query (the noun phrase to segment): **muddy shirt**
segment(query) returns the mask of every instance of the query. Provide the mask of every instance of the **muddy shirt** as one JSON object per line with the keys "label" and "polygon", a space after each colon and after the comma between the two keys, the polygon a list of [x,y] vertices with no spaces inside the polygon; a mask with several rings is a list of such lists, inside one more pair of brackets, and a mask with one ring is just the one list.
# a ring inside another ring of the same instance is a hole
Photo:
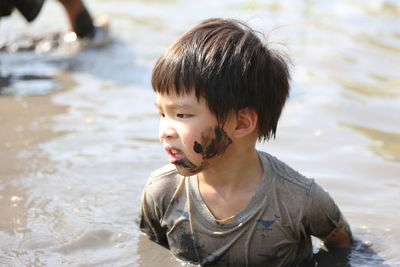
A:
{"label": "muddy shirt", "polygon": [[340,211],[326,191],[325,191],[311,179],[306,178],[279,160],[264,152],[258,152],[264,169],[263,179],[254,196],[246,208],[233,217],[226,220],[216,220],[202,199],[199,190],[197,176],[187,177],[180,176],[173,165],[168,165],[154,172],[150,177],[142,197],[140,227],[152,240],[170,249],[177,258],[197,264],[216,266],[290,266],[308,259],[312,257],[312,245],[310,235],[322,238],[327,236],[333,228],[337,227],[340,216]]}

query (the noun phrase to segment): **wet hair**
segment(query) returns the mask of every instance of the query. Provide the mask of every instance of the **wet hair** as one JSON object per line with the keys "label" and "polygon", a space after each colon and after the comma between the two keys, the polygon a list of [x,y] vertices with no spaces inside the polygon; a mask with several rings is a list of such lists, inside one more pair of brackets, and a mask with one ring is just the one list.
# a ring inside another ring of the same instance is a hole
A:
{"label": "wet hair", "polygon": [[169,94],[174,93],[178,95],[187,94],[194,92],[197,98],[204,97],[209,109],[216,117],[219,123],[224,124],[230,114],[235,114],[244,108],[254,109],[258,116],[258,138],[264,141],[276,136],[277,125],[282,109],[289,94],[289,81],[290,77],[288,65],[284,57],[277,52],[268,48],[266,44],[261,41],[256,32],[244,23],[236,20],[215,18],[204,21],[185,33],[168,48],[155,64],[152,75],[152,85],[155,92],[161,94]]}

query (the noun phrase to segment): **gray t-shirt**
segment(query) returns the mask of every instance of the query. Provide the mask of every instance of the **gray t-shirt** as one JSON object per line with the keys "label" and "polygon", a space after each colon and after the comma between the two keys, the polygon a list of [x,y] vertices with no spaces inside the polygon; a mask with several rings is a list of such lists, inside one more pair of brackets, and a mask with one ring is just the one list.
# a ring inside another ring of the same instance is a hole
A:
{"label": "gray t-shirt", "polygon": [[264,169],[263,179],[255,194],[246,208],[233,217],[223,221],[216,220],[204,202],[199,191],[197,176],[183,177],[178,173],[173,165],[168,165],[154,172],[150,177],[142,196],[140,229],[154,241],[170,249],[177,258],[197,264],[216,266],[290,266],[312,258],[312,245],[310,235],[321,238],[325,237],[337,226],[341,213],[327,192],[315,183],[313,179],[308,179],[274,157],[264,152],[258,152]]}

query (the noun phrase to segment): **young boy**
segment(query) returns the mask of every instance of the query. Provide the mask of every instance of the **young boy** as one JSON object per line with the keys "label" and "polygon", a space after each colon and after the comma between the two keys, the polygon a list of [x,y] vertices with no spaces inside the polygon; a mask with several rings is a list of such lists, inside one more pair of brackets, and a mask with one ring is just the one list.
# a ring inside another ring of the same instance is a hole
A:
{"label": "young boy", "polygon": [[153,70],[152,84],[157,96],[156,105],[161,116],[159,135],[163,146],[170,158],[170,164],[154,172],[149,179],[142,197],[140,228],[150,239],[167,248],[179,259],[202,265],[221,266],[291,266],[309,260],[313,253],[310,235],[319,237],[327,248],[348,247],[352,242],[350,230],[340,211],[328,194],[311,179],[306,178],[273,156],[255,149],[256,140],[267,140],[275,136],[277,123],[289,91],[289,71],[284,59],[261,42],[253,30],[239,21],[220,19],[209,19],[184,34],[160,57]]}

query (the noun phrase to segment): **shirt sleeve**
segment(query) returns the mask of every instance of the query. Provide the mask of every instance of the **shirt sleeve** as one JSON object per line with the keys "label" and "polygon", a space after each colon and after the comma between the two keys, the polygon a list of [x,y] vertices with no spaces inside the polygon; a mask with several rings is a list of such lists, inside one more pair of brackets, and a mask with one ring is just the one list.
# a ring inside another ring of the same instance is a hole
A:
{"label": "shirt sleeve", "polygon": [[321,239],[326,237],[333,229],[338,227],[341,213],[338,207],[330,196],[328,192],[326,191],[320,186],[314,182],[311,187],[309,200],[308,205],[306,209],[305,219],[304,223],[307,230],[309,234],[317,237]]}
{"label": "shirt sleeve", "polygon": [[148,235],[151,240],[166,248],[169,248],[168,242],[166,236],[166,228],[161,226],[161,214],[160,210],[157,206],[148,189],[147,185],[142,195],[140,213],[140,230],[147,235]]}

